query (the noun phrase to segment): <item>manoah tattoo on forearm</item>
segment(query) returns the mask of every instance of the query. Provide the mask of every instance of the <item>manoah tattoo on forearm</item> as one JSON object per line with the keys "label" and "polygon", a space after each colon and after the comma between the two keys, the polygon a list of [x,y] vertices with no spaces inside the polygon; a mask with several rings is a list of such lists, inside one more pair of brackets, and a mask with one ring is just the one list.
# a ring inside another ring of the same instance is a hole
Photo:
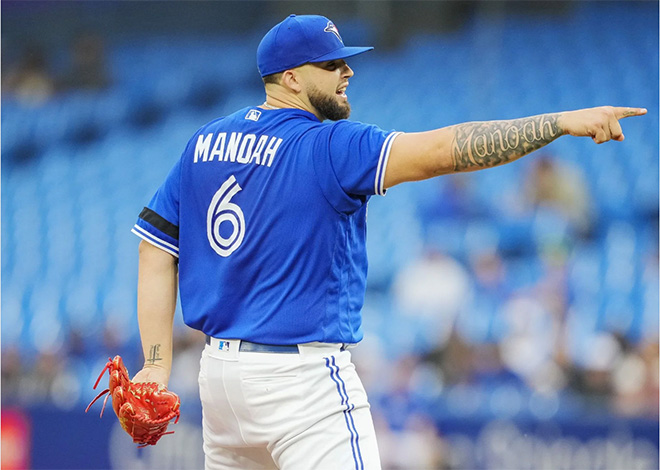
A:
{"label": "manoah tattoo on forearm", "polygon": [[471,122],[455,126],[452,153],[454,171],[468,171],[491,167],[512,161],[544,146],[551,142],[563,134],[563,130],[556,124],[560,114],[545,114],[520,119],[501,121]]}

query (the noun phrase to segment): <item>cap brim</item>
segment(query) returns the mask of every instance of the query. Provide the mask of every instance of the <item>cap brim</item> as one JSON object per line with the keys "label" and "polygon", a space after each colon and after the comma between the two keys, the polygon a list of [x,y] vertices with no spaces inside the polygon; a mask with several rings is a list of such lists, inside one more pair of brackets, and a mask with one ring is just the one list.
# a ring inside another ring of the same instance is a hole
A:
{"label": "cap brim", "polygon": [[314,63],[328,61],[332,60],[343,59],[357,55],[375,49],[372,47],[343,47],[332,52],[324,55],[313,60],[308,62]]}

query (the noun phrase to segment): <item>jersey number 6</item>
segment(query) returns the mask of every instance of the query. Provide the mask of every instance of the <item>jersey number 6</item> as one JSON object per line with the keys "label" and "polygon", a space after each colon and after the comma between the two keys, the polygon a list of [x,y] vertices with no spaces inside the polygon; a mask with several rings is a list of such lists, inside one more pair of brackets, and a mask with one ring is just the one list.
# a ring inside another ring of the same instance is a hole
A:
{"label": "jersey number 6", "polygon": [[[220,188],[214,195],[208,209],[207,216],[207,236],[210,244],[214,251],[221,256],[227,257],[233,253],[241,244],[243,240],[245,232],[245,222],[243,213],[240,207],[229,201],[242,189],[237,182],[235,177],[232,175],[224,182]],[[223,222],[230,222],[234,228],[227,238],[221,235],[220,229]]]}

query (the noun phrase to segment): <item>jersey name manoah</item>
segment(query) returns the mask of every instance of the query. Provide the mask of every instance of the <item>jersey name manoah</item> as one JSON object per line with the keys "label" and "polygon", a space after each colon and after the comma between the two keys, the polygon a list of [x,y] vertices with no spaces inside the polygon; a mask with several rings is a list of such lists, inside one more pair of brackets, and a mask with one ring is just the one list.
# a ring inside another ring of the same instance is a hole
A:
{"label": "jersey name manoah", "polygon": [[266,110],[250,107],[210,122],[197,131],[162,185],[141,213],[132,231],[141,238],[179,258],[179,287],[184,323],[213,337],[239,339],[268,344],[296,344],[316,341],[336,343],[357,343],[362,339],[361,316],[367,274],[366,237],[366,205],[371,195],[384,195],[383,179],[391,146],[398,133],[385,131],[375,126],[344,120],[323,124],[311,112],[295,109]]}

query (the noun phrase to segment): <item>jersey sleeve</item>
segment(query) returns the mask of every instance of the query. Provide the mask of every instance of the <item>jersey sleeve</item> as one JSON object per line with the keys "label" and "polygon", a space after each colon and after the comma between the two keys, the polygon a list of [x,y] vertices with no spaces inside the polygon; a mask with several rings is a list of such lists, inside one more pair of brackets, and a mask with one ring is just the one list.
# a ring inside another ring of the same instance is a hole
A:
{"label": "jersey sleeve", "polygon": [[322,140],[324,148],[320,149],[315,157],[315,163],[317,174],[327,198],[339,212],[350,212],[360,206],[365,196],[378,195],[385,195],[384,180],[385,172],[392,144],[399,132],[385,131],[376,126],[353,121],[341,120],[329,126],[327,138]]}
{"label": "jersey sleeve", "polygon": [[179,254],[179,212],[180,188],[181,158],[171,170],[166,179],[147,205],[141,212],[136,223],[131,231],[144,240],[169,253],[178,258]]}

